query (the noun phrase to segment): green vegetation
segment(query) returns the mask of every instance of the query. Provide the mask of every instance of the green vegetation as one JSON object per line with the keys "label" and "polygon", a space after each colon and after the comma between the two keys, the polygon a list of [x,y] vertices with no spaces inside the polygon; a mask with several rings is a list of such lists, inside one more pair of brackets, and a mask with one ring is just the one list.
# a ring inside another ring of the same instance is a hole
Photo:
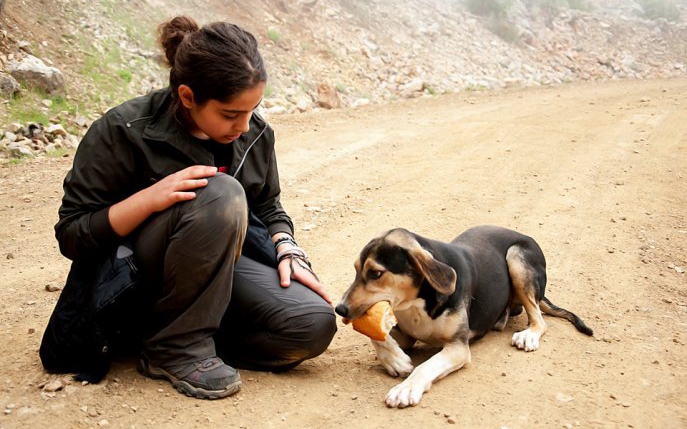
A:
{"label": "green vegetation", "polygon": [[500,17],[504,16],[508,9],[511,1],[505,0],[465,0],[465,4],[468,10],[472,13],[481,16],[485,16]]}
{"label": "green vegetation", "polygon": [[268,29],[267,34],[268,38],[274,43],[278,43],[281,38],[281,36],[277,30],[273,29]]}
{"label": "green vegetation", "polygon": [[[49,96],[35,88],[27,87],[23,82],[21,93],[6,102],[0,112],[0,123],[18,122],[23,124],[33,122],[47,124],[59,114],[63,116],[87,112],[97,112],[137,95],[137,86],[129,85],[135,81],[137,67],[152,60],[133,53],[129,49],[119,38],[94,40],[88,33],[63,34],[62,40],[68,52],[77,53],[71,71],[78,75],[78,80],[69,82],[65,92],[61,95]],[[155,27],[158,18],[139,15],[136,10],[122,7],[118,0],[100,0],[91,5],[109,18],[109,24],[123,29],[128,39],[144,50],[156,50]],[[53,104],[48,107],[42,102],[49,98]],[[70,83],[78,87],[69,87]],[[78,98],[78,103],[73,99]]]}
{"label": "green vegetation", "polygon": [[[83,107],[68,100],[60,95],[48,96],[43,92],[35,89],[23,91],[21,96],[14,96],[7,104],[7,112],[12,121],[23,124],[32,123],[39,123],[45,125],[49,124],[51,118],[61,114],[76,115]],[[42,104],[44,100],[50,100],[51,104],[49,107]]]}
{"label": "green vegetation", "polygon": [[63,148],[59,148],[51,152],[46,152],[46,156],[53,158],[60,158],[70,153],[70,150],[68,150]]}
{"label": "green vegetation", "polygon": [[662,18],[674,22],[680,21],[680,11],[674,0],[638,0],[638,2],[642,7],[644,11],[644,17],[651,19],[658,19]]}
{"label": "green vegetation", "polygon": [[106,11],[108,16],[125,31],[128,37],[147,49],[152,49],[156,46],[155,33],[149,30],[155,28],[155,21],[148,18],[149,25],[142,25],[141,19],[145,17],[129,7],[122,7],[121,1],[115,0],[101,0],[100,4]]}
{"label": "green vegetation", "polygon": [[[493,33],[507,42],[516,44],[519,40],[519,33],[517,28],[509,19],[508,13],[512,4],[510,0],[463,0],[467,10],[472,13],[486,18],[486,27]],[[565,8],[588,11],[593,9],[593,4],[588,0],[523,0],[523,4],[532,12],[542,12],[553,15]]]}

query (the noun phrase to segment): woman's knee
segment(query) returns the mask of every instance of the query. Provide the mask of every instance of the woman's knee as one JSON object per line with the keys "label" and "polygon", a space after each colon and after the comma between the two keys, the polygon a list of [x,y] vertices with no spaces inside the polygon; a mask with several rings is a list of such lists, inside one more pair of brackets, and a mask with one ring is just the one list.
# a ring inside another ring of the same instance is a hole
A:
{"label": "woman's knee", "polygon": [[244,229],[247,225],[247,215],[248,211],[245,193],[240,183],[231,176],[219,172],[218,174],[212,177],[208,178],[208,184],[204,187],[196,190],[196,198],[192,201],[191,210],[194,214],[194,219],[198,220],[214,229],[218,227],[218,223],[223,224],[230,228],[237,228]]}
{"label": "woman's knee", "polygon": [[301,316],[298,321],[292,321],[295,325],[291,331],[297,337],[296,343],[302,345],[303,359],[309,359],[320,355],[327,349],[333,338],[337,330],[336,323],[336,318],[333,312],[329,313],[323,312],[317,312]]}

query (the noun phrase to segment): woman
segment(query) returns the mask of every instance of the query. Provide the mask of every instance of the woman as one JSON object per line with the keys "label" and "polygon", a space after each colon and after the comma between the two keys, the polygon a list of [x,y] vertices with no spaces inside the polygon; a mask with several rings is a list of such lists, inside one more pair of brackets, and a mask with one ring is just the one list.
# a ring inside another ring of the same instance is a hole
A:
{"label": "woman", "polygon": [[64,180],[64,195],[55,229],[61,252],[73,262],[67,282],[42,339],[41,359],[49,371],[80,373],[77,378],[98,382],[106,373],[113,353],[141,343],[140,371],[151,377],[168,379],[181,393],[201,398],[222,398],[240,390],[240,376],[231,366],[256,370],[284,371],[324,352],[337,330],[329,296],[311,268],[306,254],[293,239],[293,223],[280,204],[280,187],[274,149],[274,133],[267,123],[254,112],[263,97],[267,75],[253,35],[232,24],[219,22],[199,28],[191,18],[181,16],[159,25],[159,40],[171,69],[169,87],[121,104],[93,123],[76,151],[73,167]]}

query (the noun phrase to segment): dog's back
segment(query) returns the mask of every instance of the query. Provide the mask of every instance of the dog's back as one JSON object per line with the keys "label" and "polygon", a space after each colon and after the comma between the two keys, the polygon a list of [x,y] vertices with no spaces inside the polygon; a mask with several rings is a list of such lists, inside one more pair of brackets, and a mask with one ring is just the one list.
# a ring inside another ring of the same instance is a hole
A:
{"label": "dog's back", "polygon": [[462,233],[451,242],[465,257],[470,259],[469,265],[473,268],[470,279],[458,279],[459,284],[470,284],[472,297],[469,323],[474,338],[478,338],[490,331],[509,309],[512,299],[511,277],[506,259],[507,253],[513,246],[517,246],[522,257],[532,269],[534,277],[533,281],[537,286],[534,292],[537,301],[544,296],[546,281],[546,264],[544,255],[539,245],[530,237],[515,231],[501,227],[485,225],[471,228]]}

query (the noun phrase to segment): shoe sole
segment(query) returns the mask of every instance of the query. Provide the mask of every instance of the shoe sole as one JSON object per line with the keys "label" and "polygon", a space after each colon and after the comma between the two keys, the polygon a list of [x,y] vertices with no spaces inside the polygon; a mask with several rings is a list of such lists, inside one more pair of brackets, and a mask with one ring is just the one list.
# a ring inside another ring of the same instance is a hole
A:
{"label": "shoe sole", "polygon": [[141,360],[139,363],[139,370],[145,375],[154,379],[165,379],[169,381],[176,390],[190,397],[194,397],[200,399],[220,399],[234,394],[238,392],[242,385],[240,378],[222,390],[208,390],[194,386],[187,382],[178,378],[161,368],[152,368],[147,361]]}

